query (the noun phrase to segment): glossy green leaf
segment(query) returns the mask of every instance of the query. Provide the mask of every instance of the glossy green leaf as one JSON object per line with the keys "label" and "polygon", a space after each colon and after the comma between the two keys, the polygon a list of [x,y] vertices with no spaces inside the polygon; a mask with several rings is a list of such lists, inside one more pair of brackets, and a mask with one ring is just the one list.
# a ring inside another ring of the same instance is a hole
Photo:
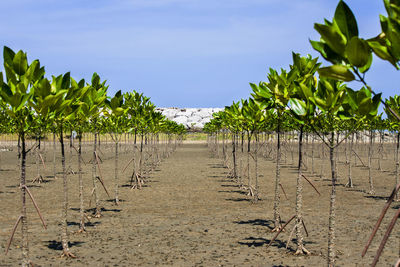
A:
{"label": "glossy green leaf", "polygon": [[397,66],[396,62],[391,55],[387,47],[380,44],[379,42],[375,41],[368,41],[368,44],[372,49],[377,56],[384,60],[388,61],[394,66],[397,68]]}
{"label": "glossy green leaf", "polygon": [[66,72],[62,78],[61,84],[61,88],[64,89],[70,88],[71,82],[70,72],[67,72],[67,74]]}
{"label": "glossy green leaf", "polygon": [[13,69],[17,75],[24,75],[28,67],[27,57],[25,53],[21,50],[17,52],[13,59]]}
{"label": "glossy green leaf", "polygon": [[340,65],[332,65],[332,66],[320,68],[318,71],[319,75],[325,77],[334,79],[338,80],[347,81],[347,82],[355,80],[355,77],[352,72],[349,71],[346,66]]}
{"label": "glossy green leaf", "polygon": [[12,66],[13,65],[13,61],[15,54],[15,52],[6,46],[4,46],[3,49],[3,57],[4,63],[10,65],[8,66]]}
{"label": "glossy green leaf", "polygon": [[351,65],[358,67],[362,67],[364,66],[368,63],[370,52],[371,54],[370,49],[366,41],[363,40],[355,36],[351,38],[346,47],[346,55]]}
{"label": "glossy green leaf", "polygon": [[299,116],[305,116],[307,113],[307,104],[303,102],[303,101],[296,98],[292,98],[289,100],[289,104],[290,108],[293,112]]}
{"label": "glossy green leaf", "polygon": [[321,36],[321,37],[329,46],[333,51],[342,56],[344,55],[346,43],[344,38],[343,37],[339,32],[335,30],[333,26],[329,26],[315,23],[314,28],[318,31]]}
{"label": "glossy green leaf", "polygon": [[344,1],[340,1],[337,6],[335,11],[334,18],[341,32],[346,36],[347,40],[349,40],[353,37],[357,37],[358,35],[358,28],[356,19],[353,13],[346,3]]}
{"label": "glossy green leaf", "polygon": [[373,60],[373,58],[372,53],[369,53],[368,60],[366,64],[358,69],[361,73],[364,73],[368,71],[372,64]]}

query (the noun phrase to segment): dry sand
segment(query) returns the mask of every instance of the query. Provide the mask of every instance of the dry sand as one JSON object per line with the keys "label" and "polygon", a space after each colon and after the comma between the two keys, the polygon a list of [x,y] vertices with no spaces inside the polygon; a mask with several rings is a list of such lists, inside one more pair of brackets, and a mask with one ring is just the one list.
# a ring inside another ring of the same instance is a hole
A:
{"label": "dry sand", "polygon": [[[256,204],[227,177],[227,169],[223,168],[221,160],[212,156],[206,145],[200,142],[191,142],[181,146],[151,174],[142,190],[131,190],[128,185],[129,173],[121,174],[120,205],[115,207],[102,190],[103,218],[92,218],[85,234],[78,234],[78,175],[69,175],[69,188],[70,208],[68,217],[71,246],[71,251],[79,257],[75,259],[60,258],[60,221],[62,202],[62,178],[55,179],[51,177],[52,163],[47,164],[45,183],[31,185],[30,189],[35,196],[48,225],[48,230],[43,229],[31,203],[28,207],[30,254],[34,266],[326,266],[330,180],[306,173],[323,195],[318,196],[310,186],[304,182],[304,217],[309,233],[305,240],[306,247],[313,253],[309,256],[293,256],[294,244],[290,242],[289,249],[285,248],[292,226],[278,238],[269,249],[265,248],[274,235],[270,230],[273,225],[273,193],[275,162],[260,157],[259,164],[261,201]],[[383,234],[379,232],[365,258],[361,258],[361,252],[382,207],[393,186],[393,163],[391,159],[383,162],[384,171],[373,171],[377,195],[371,196],[364,192],[368,189],[367,170],[363,167],[353,167],[355,189],[349,189],[339,184],[337,191],[337,266],[368,266],[372,260]],[[21,236],[19,228],[8,255],[3,255],[13,225],[19,214],[20,206],[19,180],[16,165],[16,151],[1,152],[0,170],[0,266],[18,266],[21,261]],[[296,170],[289,156],[281,172],[282,183],[288,196],[287,201],[282,194],[281,214],[284,221],[294,215]],[[396,226],[382,255],[379,266],[393,266],[398,257],[399,249],[399,227]],[[106,184],[112,193],[114,164],[112,150],[102,144],[103,158],[102,170]],[[91,166],[84,166],[86,208],[91,189]],[[33,179],[36,170],[33,155],[28,161],[28,178]],[[120,160],[121,170],[130,158],[130,154],[122,154]],[[387,225],[395,210],[391,208],[383,226]],[[346,172],[344,165],[340,164],[338,173],[344,176]],[[316,165],[319,172],[321,165],[328,162],[317,159]],[[47,148],[47,160],[52,160],[52,152]],[[84,156],[87,162],[90,156],[88,151]],[[346,183],[342,177],[339,183]],[[329,173],[327,165],[324,172]]]}

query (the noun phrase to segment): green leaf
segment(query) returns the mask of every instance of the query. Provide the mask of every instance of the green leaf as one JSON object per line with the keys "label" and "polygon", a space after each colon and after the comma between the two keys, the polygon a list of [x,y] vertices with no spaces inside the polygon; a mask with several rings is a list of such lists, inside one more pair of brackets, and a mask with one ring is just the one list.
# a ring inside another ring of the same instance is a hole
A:
{"label": "green leaf", "polygon": [[340,1],[337,6],[335,11],[334,18],[340,30],[347,38],[347,40],[349,40],[353,37],[359,36],[358,35],[358,28],[356,19],[353,13],[346,3],[344,1]]}
{"label": "green leaf", "polygon": [[394,58],[398,60],[400,59],[400,35],[398,31],[393,27],[392,26],[390,30],[387,34],[391,44],[391,51]]}
{"label": "green leaf", "polygon": [[338,80],[347,81],[347,82],[355,80],[355,77],[352,72],[349,71],[346,66],[340,65],[332,65],[332,66],[320,68],[318,71],[319,75],[325,77],[334,79]]}
{"label": "green leaf", "polygon": [[27,57],[25,53],[21,50],[17,52],[17,53],[13,59],[13,69],[17,75],[24,75],[28,67]]}
{"label": "green leaf", "polygon": [[314,28],[320,33],[321,37],[328,45],[332,50],[341,56],[343,56],[344,55],[346,43],[343,37],[339,32],[335,30],[333,26],[329,26],[321,24],[315,23]]}
{"label": "green leaf", "polygon": [[346,87],[347,97],[348,97],[347,99],[349,104],[353,110],[357,110],[358,107],[357,102],[357,95],[355,91],[348,87]]}
{"label": "green leaf", "polygon": [[111,99],[110,104],[111,109],[114,110],[118,107],[119,102],[117,98],[115,97]]}
{"label": "green leaf", "polygon": [[362,67],[365,66],[368,62],[369,59],[370,49],[366,41],[363,40],[355,36],[351,38],[346,47],[346,55],[351,65],[358,67]]}
{"label": "green leaf", "polygon": [[366,64],[362,67],[359,68],[359,71],[362,73],[364,73],[368,71],[372,64],[373,58],[372,53],[369,53],[368,60]]}
{"label": "green leaf", "polygon": [[61,84],[61,88],[64,89],[70,88],[71,81],[70,72],[68,72],[63,76]]}
{"label": "green leaf", "polygon": [[292,98],[289,100],[290,108],[296,115],[301,116],[305,116],[307,113],[307,107],[306,109],[307,104],[300,100],[296,98]]}
{"label": "green leaf", "polygon": [[10,65],[8,66],[12,66],[13,65],[13,61],[15,54],[15,52],[6,46],[4,46],[3,51],[3,57],[4,63]]}
{"label": "green leaf", "polygon": [[394,66],[397,68],[397,66],[396,62],[391,55],[387,47],[380,44],[379,42],[375,41],[368,41],[368,44],[372,49],[377,56],[384,60],[388,61]]}

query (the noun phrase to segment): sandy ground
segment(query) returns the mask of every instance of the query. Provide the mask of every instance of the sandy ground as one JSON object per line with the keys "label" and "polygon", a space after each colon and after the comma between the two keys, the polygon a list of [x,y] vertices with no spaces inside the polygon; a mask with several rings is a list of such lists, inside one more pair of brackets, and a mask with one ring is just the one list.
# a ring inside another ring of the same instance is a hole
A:
{"label": "sandy ground", "polygon": [[[148,177],[143,190],[131,190],[128,185],[129,173],[121,174],[120,206],[115,206],[101,190],[103,217],[91,219],[85,234],[78,234],[78,175],[69,175],[69,189],[70,207],[68,220],[72,253],[78,255],[76,259],[60,258],[60,223],[62,200],[62,179],[52,177],[52,164],[47,164],[45,183],[31,184],[30,189],[35,196],[48,225],[48,230],[43,229],[31,203],[28,206],[30,253],[34,266],[326,266],[330,180],[305,172],[321,193],[320,198],[311,187],[304,182],[304,218],[310,235],[305,238],[306,247],[313,253],[308,256],[293,256],[295,247],[292,241],[287,249],[285,248],[292,225],[267,249],[267,245],[274,235],[270,230],[273,226],[273,191],[275,171],[275,162],[260,157],[259,164],[261,201],[253,205],[249,197],[234,182],[227,178],[227,169],[222,167],[222,160],[213,156],[204,142],[191,142],[181,146]],[[337,266],[367,266],[371,263],[383,234],[379,232],[365,258],[361,258],[361,252],[382,207],[393,186],[393,161],[390,155],[382,164],[385,171],[377,171],[375,161],[373,173],[376,193],[373,197],[365,193],[368,188],[368,170],[359,166],[353,168],[355,189],[344,188],[345,179],[341,178],[337,193]],[[18,188],[18,174],[15,151],[3,152],[0,161],[0,205],[1,209],[0,224],[0,266],[18,266],[21,260],[21,236],[19,228],[8,254],[4,255],[6,244],[20,209],[20,196]],[[288,196],[287,201],[282,194],[281,213],[284,222],[294,214],[296,171],[289,155],[281,170],[282,184]],[[380,260],[379,266],[393,266],[399,255],[399,227],[396,226]],[[102,145],[103,157],[102,170],[107,186],[112,193],[114,164],[112,150]],[[91,166],[84,166],[86,208],[91,190]],[[34,157],[30,156],[28,162],[28,180],[34,178],[36,170]],[[315,164],[318,174],[324,164],[322,172],[328,175],[327,160],[316,159]],[[130,160],[131,154],[120,155],[121,169]],[[338,168],[340,176],[345,177],[346,169],[341,163]],[[393,207],[383,224],[387,225],[394,213]],[[51,162],[52,154],[48,145],[46,158]],[[87,162],[90,157],[88,153],[83,156]],[[76,169],[74,156],[73,169]]]}

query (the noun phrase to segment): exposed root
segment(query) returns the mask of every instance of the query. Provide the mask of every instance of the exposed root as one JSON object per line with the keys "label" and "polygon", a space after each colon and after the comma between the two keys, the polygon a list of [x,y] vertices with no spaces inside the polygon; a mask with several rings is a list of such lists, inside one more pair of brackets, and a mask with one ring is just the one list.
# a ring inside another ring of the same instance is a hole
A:
{"label": "exposed root", "polygon": [[76,256],[72,253],[67,250],[66,252],[65,249],[61,255],[61,258],[76,258]]}
{"label": "exposed root", "polygon": [[300,248],[299,246],[294,254],[295,255],[310,255],[311,253],[311,252],[307,250],[304,246],[300,246]]}
{"label": "exposed root", "polygon": [[40,183],[44,182],[44,180],[42,176],[43,175],[39,175],[39,176],[32,180],[32,183],[36,183],[36,182],[40,184]]}
{"label": "exposed root", "polygon": [[73,168],[69,166],[67,170],[67,174],[71,174],[75,175],[76,174],[74,170],[72,169]]}
{"label": "exposed root", "polygon": [[246,195],[254,197],[255,195],[253,188],[251,186],[245,189],[249,190],[248,194]]}
{"label": "exposed root", "polygon": [[286,231],[283,229],[281,223],[279,226],[275,226],[271,231],[272,232],[282,232]]}
{"label": "exposed root", "polygon": [[349,188],[353,188],[354,187],[353,183],[349,181],[349,183],[348,181],[345,185],[345,187]]}
{"label": "exposed root", "polygon": [[78,234],[82,234],[87,233],[86,229],[84,228],[80,228],[77,232]]}

